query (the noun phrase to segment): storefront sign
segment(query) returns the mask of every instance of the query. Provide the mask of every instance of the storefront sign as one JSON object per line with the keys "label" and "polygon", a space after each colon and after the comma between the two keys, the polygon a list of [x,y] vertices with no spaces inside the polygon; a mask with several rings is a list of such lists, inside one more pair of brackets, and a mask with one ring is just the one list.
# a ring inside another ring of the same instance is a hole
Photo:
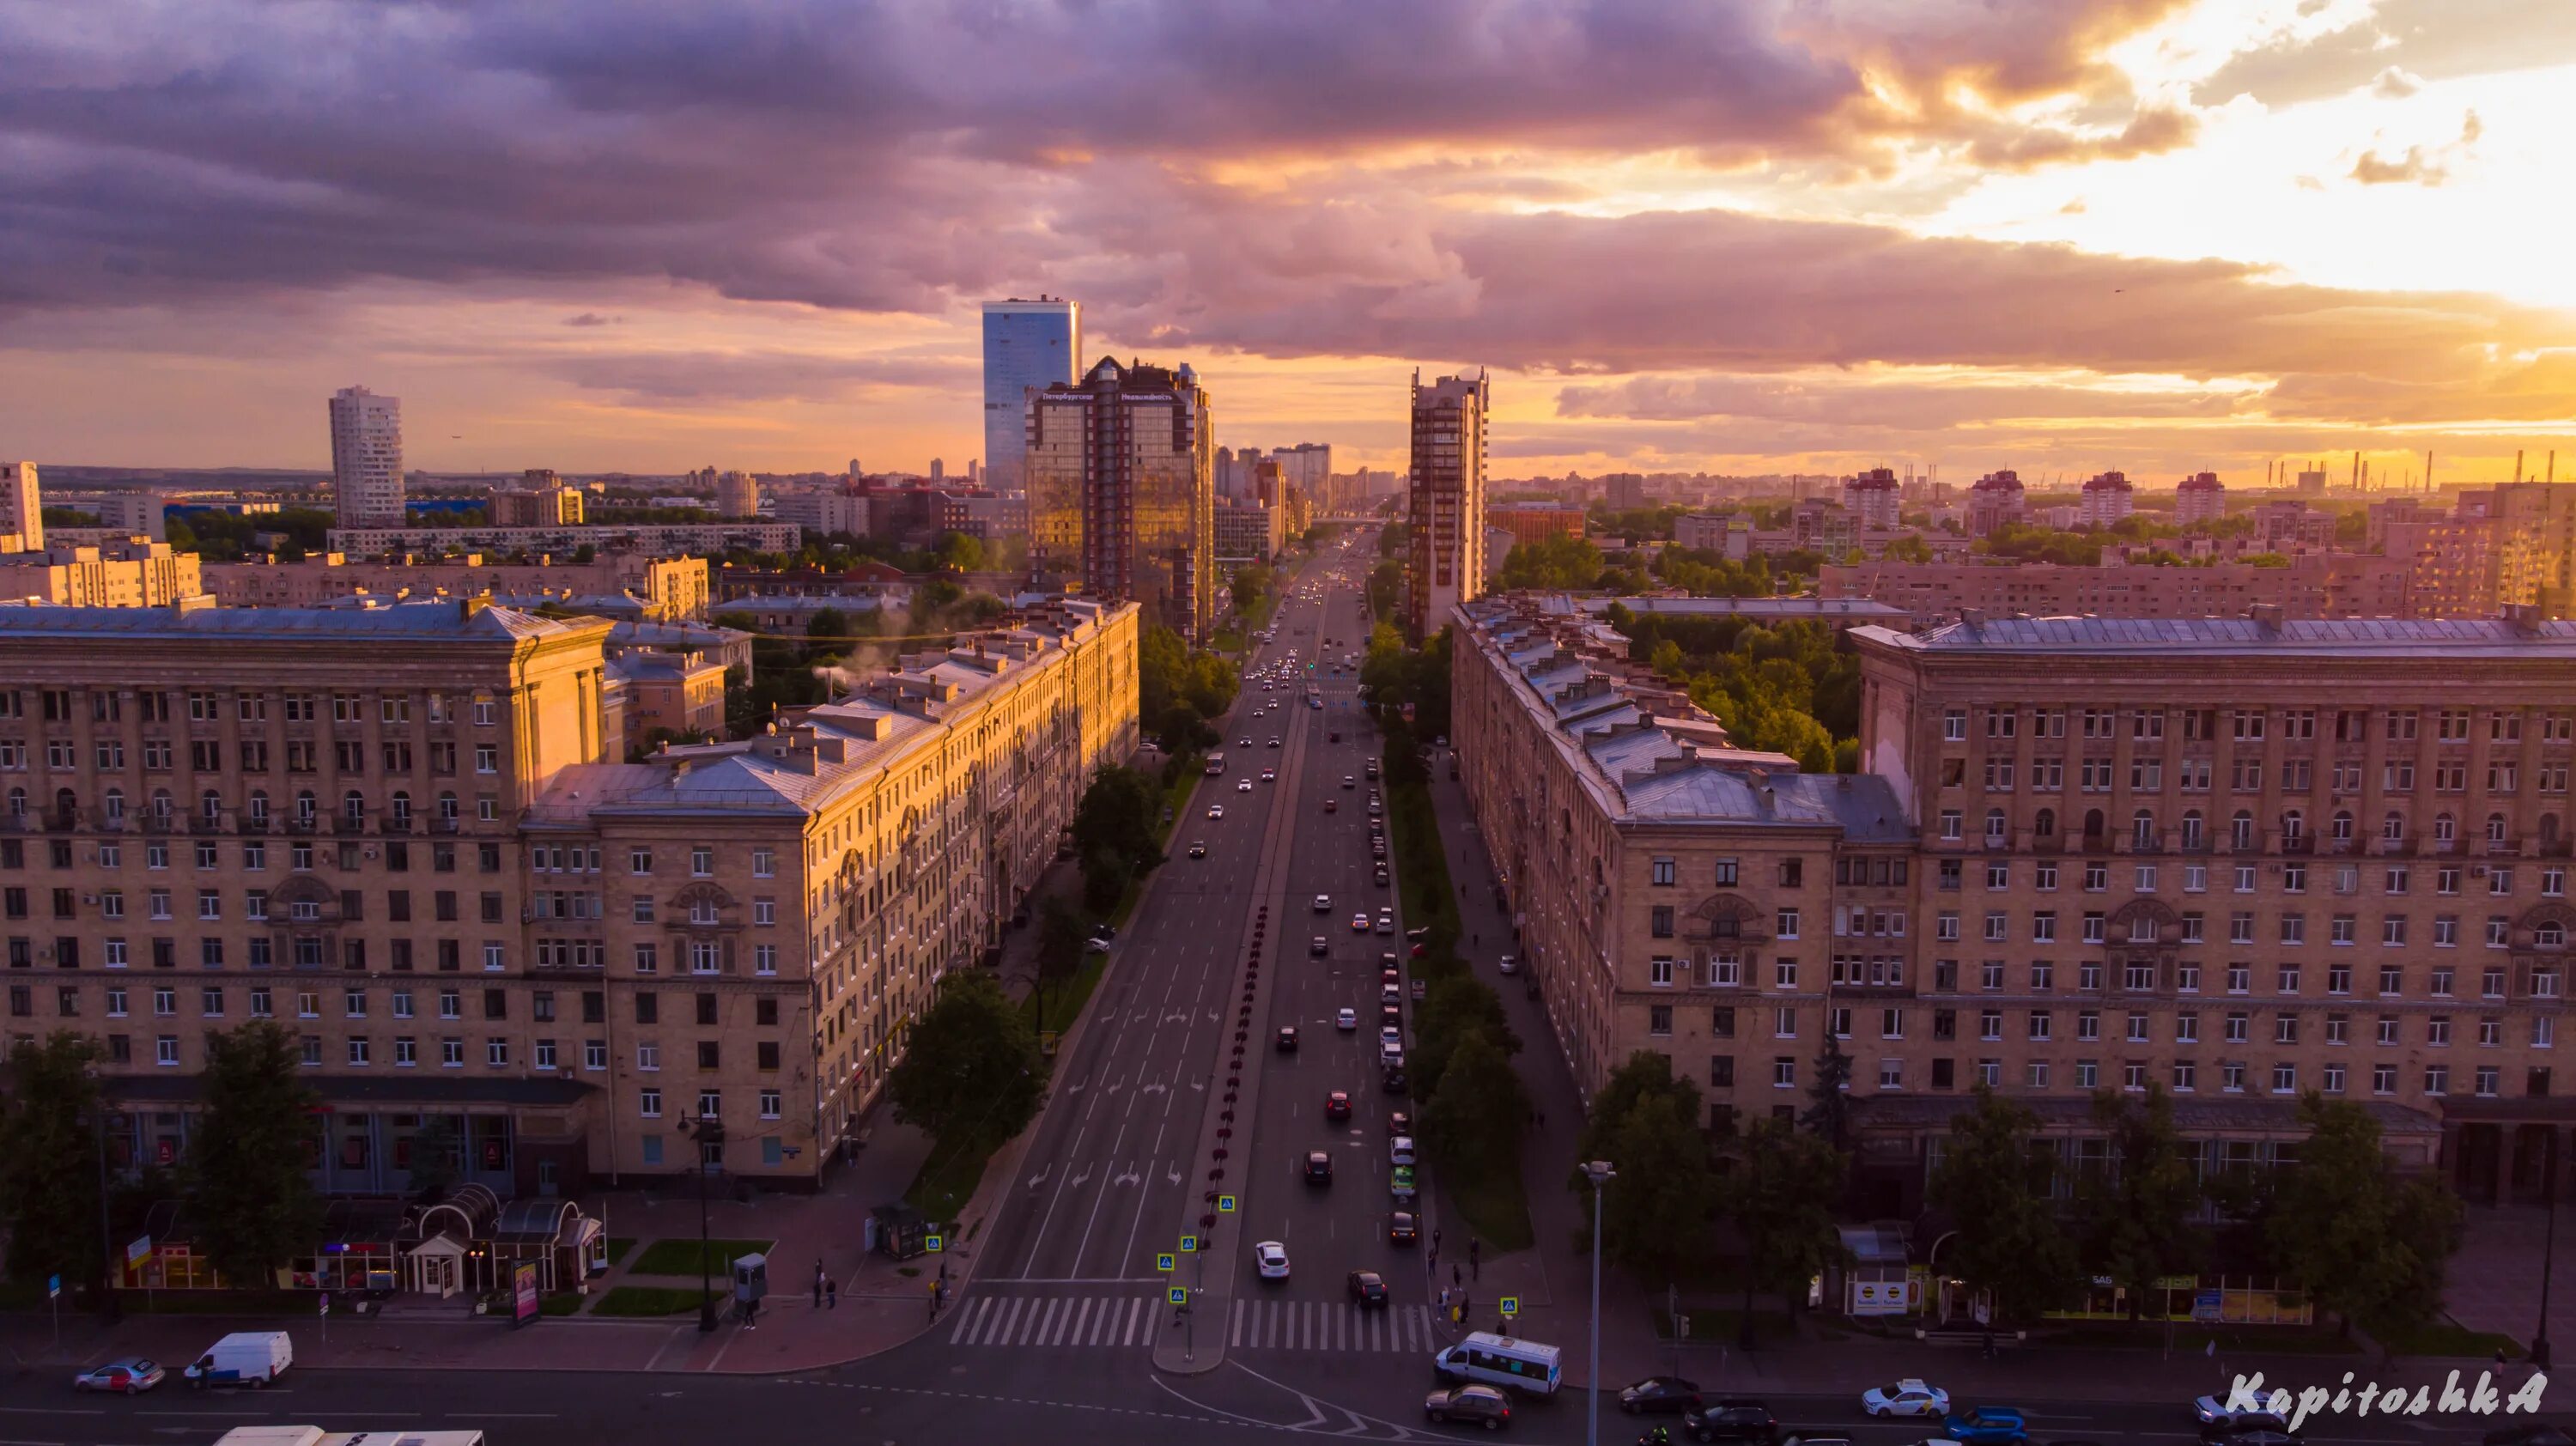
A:
{"label": "storefront sign", "polygon": [[520,1262],[514,1265],[514,1324],[523,1325],[537,1318],[540,1313],[540,1307],[537,1264],[533,1262]]}

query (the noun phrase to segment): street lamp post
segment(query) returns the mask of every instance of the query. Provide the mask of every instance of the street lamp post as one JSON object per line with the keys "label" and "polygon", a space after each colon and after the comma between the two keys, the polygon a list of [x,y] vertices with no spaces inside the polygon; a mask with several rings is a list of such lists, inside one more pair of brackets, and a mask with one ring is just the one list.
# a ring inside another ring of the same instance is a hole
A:
{"label": "street lamp post", "polygon": [[1594,1190],[1590,1341],[1587,1383],[1586,1446],[1599,1446],[1598,1433],[1602,1211],[1603,1186],[1616,1175],[1609,1161],[1597,1160],[1584,1163],[1583,1169]]}
{"label": "street lamp post", "polygon": [[2550,1369],[2551,1351],[2548,1333],[2559,1169],[2559,1126],[2554,1123],[2547,1125],[2543,1205],[2545,1214],[2544,1249],[2541,1271],[2539,1316],[2529,1354],[2534,1371],[2545,1372]]}
{"label": "street lamp post", "polygon": [[121,1310],[114,1290],[116,1261],[109,1196],[110,1180],[107,1153],[107,1129],[106,1106],[102,1098],[95,1120],[95,1143],[99,1176],[101,1238],[102,1244],[101,1281],[101,1312],[103,1320],[112,1324],[121,1318]]}
{"label": "street lamp post", "polygon": [[716,1331],[718,1322],[712,1295],[711,1268],[708,1257],[711,1246],[709,1224],[707,1182],[710,1147],[720,1153],[724,1142],[724,1128],[720,1119],[702,1114],[684,1122],[684,1131],[698,1146],[697,1176],[701,1219],[701,1297],[698,1327],[703,1334]]}

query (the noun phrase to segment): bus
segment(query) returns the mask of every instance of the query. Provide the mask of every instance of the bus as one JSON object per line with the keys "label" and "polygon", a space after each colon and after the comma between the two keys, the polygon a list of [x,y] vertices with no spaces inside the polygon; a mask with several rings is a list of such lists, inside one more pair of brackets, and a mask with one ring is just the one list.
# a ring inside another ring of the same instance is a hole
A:
{"label": "bus", "polygon": [[1208,776],[1219,776],[1226,772],[1226,754],[1220,749],[1208,753],[1205,758],[1204,773]]}

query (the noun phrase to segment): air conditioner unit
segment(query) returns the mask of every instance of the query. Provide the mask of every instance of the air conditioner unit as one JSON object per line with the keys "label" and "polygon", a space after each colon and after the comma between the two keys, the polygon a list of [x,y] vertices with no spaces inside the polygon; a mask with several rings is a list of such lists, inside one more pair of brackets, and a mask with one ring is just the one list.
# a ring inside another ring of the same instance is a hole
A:
{"label": "air conditioner unit", "polygon": [[2471,878],[2486,878],[2489,874],[2489,868],[2485,865],[2472,865],[2468,871]]}

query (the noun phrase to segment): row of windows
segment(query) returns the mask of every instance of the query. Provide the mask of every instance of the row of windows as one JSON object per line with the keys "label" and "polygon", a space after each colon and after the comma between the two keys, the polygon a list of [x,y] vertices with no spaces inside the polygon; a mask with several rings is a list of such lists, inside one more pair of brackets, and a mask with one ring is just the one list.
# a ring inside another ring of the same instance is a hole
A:
{"label": "row of windows", "polygon": [[[329,845],[300,840],[287,843],[287,864],[295,872],[314,872],[324,847],[333,848],[331,857],[342,872],[358,872],[363,861],[380,856],[387,872],[409,872],[413,847],[408,840],[388,839],[370,845],[348,840]],[[198,871],[224,868],[222,842],[198,838],[187,845],[187,854]],[[265,872],[270,865],[270,846],[265,840],[251,839],[238,843],[239,868],[247,872]],[[167,871],[173,867],[174,851],[169,840],[149,839],[142,844],[141,858],[147,871]],[[0,870],[19,871],[29,867],[25,838],[0,838]],[[77,867],[73,840],[57,837],[45,841],[48,864],[57,871]],[[431,872],[457,873],[460,855],[454,842],[434,842],[429,845]],[[124,868],[125,842],[104,838],[94,844],[94,860],[102,868]],[[474,845],[480,873],[500,873],[503,856],[500,843],[488,840]]]}
{"label": "row of windows", "polygon": [[[2075,737],[2105,740],[2124,735],[2139,741],[2165,738],[2169,719],[2179,717],[2175,729],[2185,741],[2213,741],[2223,735],[2234,741],[2262,741],[2269,737],[2310,742],[2326,735],[2339,742],[2366,742],[2375,732],[2382,741],[2406,742],[2418,739],[2424,709],[2382,710],[2374,731],[2369,710],[2267,709],[2061,708],[1982,707],[1984,736],[1992,740],[2019,737],[2026,717],[2031,738],[2069,737],[2070,713]],[[2476,709],[2434,709],[2432,735],[2440,743],[2464,743],[2473,736]],[[2549,744],[2576,741],[2576,714],[2548,712],[2530,718],[2531,735]],[[2520,742],[2525,735],[2527,714],[2522,710],[2487,711],[2486,737],[2492,742]],[[1943,710],[1943,740],[1963,743],[1969,735],[1969,708],[1957,705]]]}
{"label": "row of windows", "polygon": [[[2276,820],[2283,848],[2297,852],[2314,852],[2320,841],[2309,830],[2306,812],[2295,808],[2284,810]],[[2158,851],[2167,841],[2155,812],[2141,807],[2129,817],[2127,843],[2138,851]],[[2187,852],[2207,851],[2215,841],[2202,814],[2195,809],[2184,813],[2172,845]],[[2250,852],[2262,841],[2252,812],[2240,809],[2230,818],[2224,839],[2232,852]],[[2336,852],[2353,852],[2357,844],[2355,816],[2341,809],[2329,818],[2324,844]],[[2462,840],[2457,817],[2446,811],[2435,815],[2429,842],[2437,851],[2452,852]],[[2002,847],[2011,837],[2011,816],[2000,807],[1985,811],[1982,838],[1989,847]],[[2385,813],[2376,841],[2391,851],[2410,842],[2403,813]],[[2488,814],[2482,835],[2487,845],[2501,847],[2516,843],[2510,820],[2501,812]],[[2082,820],[2082,836],[2088,849],[2108,846],[2108,822],[2100,810],[2090,810]],[[1964,840],[1966,811],[1949,807],[1938,812],[1939,838],[1953,842]],[[2034,838],[2057,838],[2059,818],[2053,809],[2041,808],[2031,818]],[[2559,843],[2562,827],[2556,814],[2539,819],[2539,841],[2547,846]]]}
{"label": "row of windows", "polygon": [[[47,944],[23,935],[5,939],[7,968],[32,969],[41,953],[58,969],[79,969],[89,958],[83,937],[60,935]],[[549,968],[605,968],[607,946],[597,940],[546,940],[537,945],[537,964]],[[726,972],[726,941],[702,939],[685,942],[685,972],[709,976]],[[292,968],[311,970],[333,966],[327,939],[301,934],[285,941]],[[135,941],[118,935],[97,941],[99,965],[112,970],[133,966]],[[241,961],[252,970],[278,966],[277,940],[261,934],[246,940]],[[337,965],[355,973],[371,968],[370,943],[365,938],[340,939]],[[226,967],[230,954],[226,938],[204,935],[195,940],[197,965],[211,969]],[[401,937],[386,942],[386,963],[396,973],[417,968],[416,940]],[[454,939],[430,940],[437,972],[461,970],[465,943]],[[165,936],[144,940],[153,968],[177,968],[181,942]],[[631,945],[632,970],[639,975],[659,974],[660,946],[654,941]],[[480,945],[480,964],[485,972],[501,972],[510,967],[508,945],[488,939]],[[778,945],[760,942],[751,948],[754,975],[773,976],[778,972]]]}
{"label": "row of windows", "polygon": [[[2010,792],[2019,787],[2036,792],[2066,792],[2067,759],[2055,757],[2033,758],[2026,767],[2012,757],[1985,757],[1979,777],[1986,792]],[[2115,759],[2086,755],[2076,760],[2077,793],[2114,792],[2120,776]],[[2161,756],[2132,756],[2127,769],[2127,789],[2134,793],[2161,793],[2167,788],[2165,762]],[[2216,792],[2213,761],[2205,758],[2177,759],[2173,775],[2178,792],[2194,793]],[[2519,792],[2525,773],[2517,760],[2490,760],[2484,768],[2485,792],[2507,796]],[[2263,792],[2265,771],[2261,758],[2232,758],[2226,777],[2227,792]],[[2469,763],[2440,761],[2427,769],[2434,793],[2466,793],[2472,777]],[[2310,759],[2288,759],[2281,762],[2276,786],[2284,793],[2308,793],[2315,787],[2315,767]],[[2570,764],[2541,762],[2528,771],[2536,792],[2561,795],[2569,791]],[[2413,761],[2393,761],[2382,764],[2381,793],[2406,794],[2416,791],[2417,767]],[[2334,762],[2325,769],[2333,793],[2361,793],[2364,785],[2364,766],[2356,762]],[[1944,760],[1938,776],[1944,788],[1965,788],[1969,776],[1964,759]]]}
{"label": "row of windows", "polygon": [[[2165,967],[2154,961],[2131,960],[2122,965],[2123,987],[2130,992],[2151,992],[2163,987]],[[2561,975],[2554,965],[2528,968],[2521,992],[2535,998],[2559,998]],[[2457,997],[2458,969],[2443,964],[2426,970],[2427,994],[2435,999]],[[2406,966],[2388,963],[2377,968],[2377,993],[2386,998],[2406,997]],[[2054,961],[2036,960],[2027,963],[2025,977],[2029,993],[2051,993],[2057,978]],[[2226,994],[2250,995],[2254,980],[2254,965],[2237,961],[2223,967]],[[2305,981],[2305,970],[2298,964],[2280,964],[2273,971],[2273,993],[2297,996]],[[2335,963],[2324,968],[2325,993],[2330,997],[2354,993],[2354,967]],[[2172,987],[2179,993],[2198,993],[2203,983],[2203,967],[2193,962],[2172,964]],[[1958,992],[1961,967],[1958,960],[1942,959],[1933,965],[1933,993]],[[2507,969],[2498,964],[2479,971],[2480,998],[2507,998]],[[2078,992],[2100,992],[2106,967],[2099,961],[2083,961],[2076,966],[2075,984]],[[1978,965],[1979,988],[1989,993],[2005,990],[2006,961],[1989,959]]]}
{"label": "row of windows", "polygon": [[[2356,946],[2362,932],[2361,915],[2340,913],[2326,916],[2326,940],[2331,947]],[[2377,940],[2386,947],[2408,947],[2413,931],[2409,914],[2378,915]],[[2275,917],[2276,943],[2296,947],[2308,941],[2307,914],[2286,910]],[[2028,941],[2034,943],[2060,942],[2059,913],[2053,910],[2032,910],[2028,916]],[[2079,916],[2080,943],[2109,944],[2112,931],[2107,914],[2088,910]],[[2229,913],[2227,942],[2232,945],[2256,944],[2256,914],[2248,909]],[[2436,947],[2457,947],[2460,936],[2460,915],[2433,915],[2429,942]],[[2206,943],[2206,920],[2203,913],[2188,911],[2176,914],[2179,944],[2194,945]],[[2121,942],[2154,943],[2160,939],[2157,918],[2141,912],[2131,916]],[[2556,920],[2542,920],[2534,926],[2533,947],[2552,950],[2566,946],[2566,925]],[[1983,914],[1981,938],[1986,942],[2009,942],[2011,916],[2004,910],[1989,910]],[[2485,943],[2490,948],[2511,947],[2510,916],[2492,915],[2485,920]],[[1961,915],[1951,910],[1936,914],[1936,942],[1955,942],[1961,938]]]}
{"label": "row of windows", "polygon": [[[2526,871],[2511,862],[2469,865],[2445,864],[2426,869],[2435,896],[2452,897],[2481,892],[2491,897],[2511,897],[2524,879],[2533,882],[2542,898],[2564,898],[2568,890],[2568,869],[2561,865],[2539,866]],[[2309,893],[2312,878],[2338,896],[2360,893],[2366,875],[2361,865],[2345,864],[2313,867],[2304,861],[2293,860],[2264,865],[2249,863],[2220,866],[2217,880],[2235,894],[2255,894],[2266,876],[2284,896]],[[2132,893],[2154,895],[2168,877],[2178,877],[2183,894],[2207,893],[2212,887],[2211,868],[2204,864],[2166,865],[2142,862],[2128,866],[2128,887]],[[2409,895],[2418,870],[2412,865],[2388,865],[2378,868],[2380,891],[2388,897]],[[2111,887],[2111,864],[2094,860],[2080,865],[2081,891],[2105,894]],[[2013,888],[2013,864],[2010,860],[1988,859],[1983,866],[1984,887],[1991,892]],[[2061,866],[2051,860],[2034,863],[2029,876],[2034,891],[2055,893],[2061,886]],[[1961,891],[1967,871],[1962,860],[1943,859],[1938,872],[1938,887],[1945,892]]]}
{"label": "row of windows", "polygon": [[[2223,1093],[2245,1093],[2267,1081],[2272,1094],[2295,1095],[2302,1090],[2299,1064],[2286,1061],[2274,1063],[2268,1070],[2247,1061],[2217,1061],[2216,1087]],[[2201,1081],[2197,1061],[2175,1060],[2165,1067],[2163,1082],[2176,1094],[2196,1093]],[[2155,1075],[2155,1067],[2148,1061],[2119,1062],[2121,1090],[2143,1093]],[[2477,1066],[2471,1072],[2472,1090],[2480,1098],[2500,1096],[2504,1074],[2501,1066]],[[1876,1087],[1891,1092],[1905,1090],[1906,1059],[1892,1056],[1880,1059]],[[2318,1069],[2315,1087],[2329,1096],[2346,1094],[2350,1076],[2346,1066],[2331,1063]],[[2400,1068],[2394,1064],[2378,1064],[2370,1069],[2370,1093],[2390,1097],[2399,1092]],[[2451,1068],[2432,1064],[2421,1071],[2422,1094],[2439,1098],[2451,1093]],[[2073,1061],[2071,1085],[2078,1091],[2102,1088],[2101,1061],[2084,1059]],[[2032,1060],[2024,1063],[2021,1084],[2034,1091],[2052,1088],[2052,1061]],[[1974,1082],[1990,1088],[2004,1087],[2004,1062],[1989,1058],[1972,1061]],[[1786,1055],[1772,1058],[1771,1083],[1776,1090],[1796,1088],[1798,1059]],[[1946,1058],[1929,1060],[1930,1088],[1937,1090],[1957,1089],[1956,1061]],[[1713,1086],[1730,1089],[1735,1083],[1735,1060],[1729,1056],[1711,1056],[1709,1078]],[[2525,1092],[2533,1097],[2549,1096],[2552,1071],[2535,1065],[2525,1071]]]}
{"label": "row of windows", "polygon": [[[193,722],[218,722],[224,715],[219,692],[191,689],[182,695],[155,691],[129,695],[109,689],[90,689],[88,715],[92,722],[122,722],[130,695],[136,717],[147,724],[172,722],[174,699],[184,697],[185,718]],[[305,693],[242,693],[235,695],[234,717],[243,722],[260,722],[268,719],[272,696],[276,699],[278,715],[288,722],[318,722],[324,695]],[[474,726],[489,727],[497,724],[498,700],[480,696],[468,700],[434,692],[421,695],[421,717],[429,723],[451,723],[469,715]],[[46,722],[74,722],[78,712],[73,689],[41,689],[37,695],[38,712]],[[367,694],[337,692],[328,695],[331,720],[336,723],[364,722]],[[377,694],[376,718],[383,723],[412,722],[414,694]],[[0,690],[0,718],[22,719],[30,717],[26,693],[13,688]]]}
{"label": "row of windows", "polygon": [[[2021,1037],[2037,1044],[2055,1041],[2057,1017],[2052,1009],[2023,1010]],[[2220,1018],[2220,1039],[2226,1043],[2250,1043],[2255,1029],[2253,1010],[2230,1010]],[[2486,1015],[2474,1020],[2476,1045],[2499,1049],[2507,1044],[2508,1024],[2504,1016]],[[1888,1005],[1877,1011],[1878,1038],[1889,1040],[1906,1039],[1909,1009]],[[2103,1011],[2088,1009],[2072,1012],[2073,1040],[2090,1043],[2104,1038]],[[2404,1045],[2403,1015],[2380,1015],[2373,1020],[2372,1044],[2390,1048]],[[2424,1015],[2423,1046],[2447,1049],[2455,1039],[2451,1015]],[[2333,1047],[2352,1043],[2352,1015],[2337,1012],[2322,1016],[2321,1042]],[[2270,1042],[2291,1046],[2301,1042],[2302,1015],[2285,1011],[2273,1015]],[[2187,1045],[2203,1042],[2200,1013],[2182,1010],[2173,1016],[2172,1043]],[[1978,1010],[1976,1039],[1996,1043],[2005,1039],[2006,1011],[1993,1008]],[[2125,1012],[2123,1040],[2132,1043],[2153,1043],[2153,1015],[2144,1010]],[[2539,1050],[2555,1047],[2555,1018],[2544,1014],[2529,1019],[2524,1043]],[[1737,1036],[1737,1006],[1715,1006],[1708,1017],[1710,1038],[1731,1039]],[[1799,1038],[1799,1009],[1779,1005],[1771,1010],[1771,1037],[1781,1039]],[[1958,1010],[1932,1009],[1930,1039],[1943,1041],[1959,1039]],[[1854,1009],[1835,1006],[1825,1011],[1825,1028],[1835,1039],[1853,1038]],[[1674,1005],[1651,1005],[1648,1012],[1648,1033],[1659,1038],[1673,1034]]]}

